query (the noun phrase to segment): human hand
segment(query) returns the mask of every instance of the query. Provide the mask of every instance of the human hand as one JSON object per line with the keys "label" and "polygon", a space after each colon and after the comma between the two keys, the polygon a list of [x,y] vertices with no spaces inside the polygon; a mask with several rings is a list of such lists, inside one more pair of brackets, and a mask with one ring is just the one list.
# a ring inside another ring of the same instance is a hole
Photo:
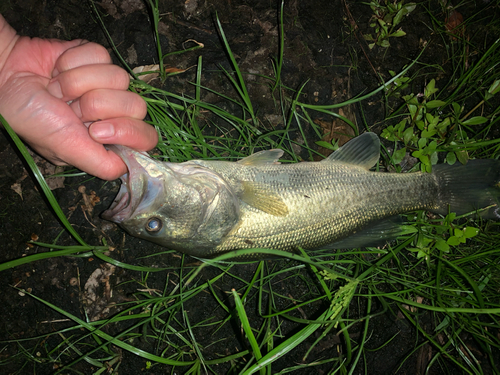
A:
{"label": "human hand", "polygon": [[47,40],[17,36],[0,14],[0,112],[18,135],[40,154],[56,165],[72,165],[95,176],[108,180],[116,179],[127,171],[125,164],[116,154],[104,148],[103,144],[119,144],[143,151],[150,150],[156,145],[158,138],[156,129],[142,121],[146,114],[146,104],[140,96],[128,91],[129,77],[125,71],[112,63],[109,55],[105,48],[97,44],[79,40],[69,41]]}

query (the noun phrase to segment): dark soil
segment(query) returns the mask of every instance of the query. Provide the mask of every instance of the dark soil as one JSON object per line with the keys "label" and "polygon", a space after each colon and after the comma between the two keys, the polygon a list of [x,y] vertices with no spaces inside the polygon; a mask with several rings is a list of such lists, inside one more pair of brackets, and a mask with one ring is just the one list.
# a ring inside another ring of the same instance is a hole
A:
{"label": "dark soil", "polygon": [[[285,44],[282,80],[288,87],[297,88],[307,81],[302,99],[308,103],[325,104],[337,103],[380,86],[380,77],[389,80],[389,70],[399,71],[417,57],[423,45],[430,43],[420,63],[443,66],[443,73],[432,67],[423,70],[408,92],[418,93],[422,91],[428,77],[445,79],[451,72],[451,65],[443,51],[442,36],[433,32],[431,15],[442,23],[446,15],[437,1],[420,2],[416,10],[401,23],[407,34],[404,38],[391,39],[391,48],[376,47],[371,51],[361,35],[373,32],[368,24],[372,13],[369,6],[358,1],[324,0],[303,1],[286,1],[284,12]],[[231,68],[214,23],[217,13],[242,72],[273,76],[271,60],[279,52],[279,3],[275,0],[193,0],[183,1],[163,0],[160,5],[162,16],[160,28],[163,53],[181,50],[190,38],[202,43],[205,47],[195,52],[172,56],[165,61],[170,66],[183,69],[195,66],[199,55],[203,55],[203,84],[220,92],[233,92],[232,88],[220,72],[220,65]],[[101,293],[92,314],[96,317],[107,317],[115,311],[109,304],[127,300],[140,286],[136,283],[122,283],[129,280],[140,280],[140,273],[121,269],[109,270],[105,264],[95,259],[58,257],[21,266],[0,273],[0,284],[3,288],[0,306],[0,341],[37,337],[41,339],[21,343],[32,355],[54,347],[64,339],[56,335],[44,340],[44,335],[69,325],[58,313],[15,289],[21,288],[85,320],[82,287],[98,268],[112,275],[113,297]],[[0,142],[0,263],[47,250],[27,243],[33,239],[47,243],[65,244],[75,243],[62,228],[39,191],[5,132],[1,132]],[[119,185],[117,181],[108,183],[87,176],[64,179],[64,187],[53,191],[62,209],[83,239],[92,245],[100,245],[103,238],[115,247],[112,257],[126,263],[175,268],[182,262],[179,254],[168,254],[159,259],[137,261],[137,257],[165,250],[157,246],[126,235],[115,226],[101,219],[98,215],[110,205]],[[110,47],[88,3],[80,0],[4,0],[0,6],[0,12],[20,34],[35,37],[67,39],[84,38]],[[402,317],[388,312],[373,319],[369,349],[378,348],[396,334],[396,338],[379,350],[366,352],[366,364],[369,374],[423,374],[433,349],[427,345],[414,352],[421,339],[414,328]],[[107,14],[104,23],[119,51],[131,67],[156,63],[157,55],[147,8],[141,0],[103,0],[97,8]],[[0,361],[6,362],[0,373],[50,374],[56,371],[51,364],[27,362],[25,355],[9,361],[23,350],[17,343],[2,343],[0,347]],[[361,130],[367,125],[377,132],[382,124],[388,107],[376,95],[367,102],[344,110],[344,115],[359,124]],[[206,337],[196,337],[201,343],[225,337],[224,345],[203,354],[208,359],[246,349],[238,324],[225,324],[214,339],[212,330],[206,329]],[[260,118],[276,123],[278,111],[265,86],[249,77],[249,90]],[[163,365],[145,371],[145,360],[123,351],[120,374],[168,373],[172,370]],[[185,82],[194,80],[195,68],[169,79],[164,83],[170,92],[193,95],[193,87]],[[198,300],[199,306],[186,306],[192,320],[201,321],[211,314],[224,314],[212,310],[217,303],[204,296]],[[322,341],[310,358],[326,358],[337,356],[343,342],[332,333],[331,338]],[[274,372],[301,362],[303,355],[312,342],[307,342],[272,366]],[[459,8],[465,20],[491,4],[486,0]],[[329,131],[346,133],[348,129],[319,114],[316,119]],[[86,211],[81,186],[85,187],[86,195],[93,191],[100,200],[91,212]],[[161,272],[153,274],[148,281],[149,287],[162,289],[167,275]],[[238,271],[242,278],[250,278],[256,265],[241,265]],[[489,41],[486,31],[476,22],[469,35],[481,35]],[[96,371],[82,360],[75,368],[85,374]],[[227,292],[238,286],[228,279],[218,287]],[[330,365],[313,367],[310,373],[327,373]],[[321,305],[305,308],[305,314],[313,317]],[[282,328],[285,333],[297,330],[292,322]],[[214,271],[206,267],[202,278],[209,279]],[[23,194],[14,192],[12,185],[19,183]],[[293,285],[294,293],[300,293],[304,285]],[[154,350],[153,344],[144,342],[144,350]],[[72,360],[69,355],[60,359],[64,365]],[[226,372],[229,368],[222,364],[216,371]],[[40,168],[47,168],[46,162],[38,158]],[[434,365],[432,373],[440,373],[441,369]],[[177,282],[175,271],[168,275]],[[187,263],[196,264],[197,260],[188,258]],[[483,51],[470,51],[472,57]]]}

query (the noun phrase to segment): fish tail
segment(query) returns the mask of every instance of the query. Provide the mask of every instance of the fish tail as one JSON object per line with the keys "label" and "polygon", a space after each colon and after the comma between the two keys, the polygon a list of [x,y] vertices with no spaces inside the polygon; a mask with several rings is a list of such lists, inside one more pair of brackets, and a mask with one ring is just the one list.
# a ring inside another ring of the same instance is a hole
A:
{"label": "fish tail", "polygon": [[458,163],[454,165],[438,165],[433,167],[433,174],[437,181],[438,185],[438,191],[437,208],[431,211],[445,215],[449,212],[454,212],[459,215],[478,210],[480,210],[480,216],[487,219],[500,219],[500,160],[487,159],[485,160],[471,160],[465,165]]}

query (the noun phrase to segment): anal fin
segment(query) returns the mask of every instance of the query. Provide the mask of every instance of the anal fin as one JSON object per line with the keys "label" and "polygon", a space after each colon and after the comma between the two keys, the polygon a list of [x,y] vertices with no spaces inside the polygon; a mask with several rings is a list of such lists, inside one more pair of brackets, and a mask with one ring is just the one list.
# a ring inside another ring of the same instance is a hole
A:
{"label": "anal fin", "polygon": [[417,231],[414,227],[403,225],[402,220],[399,216],[396,216],[369,226],[350,236],[343,239],[322,247],[320,248],[337,249],[345,249],[365,247],[371,247],[384,245],[388,241],[392,240],[399,236]]}

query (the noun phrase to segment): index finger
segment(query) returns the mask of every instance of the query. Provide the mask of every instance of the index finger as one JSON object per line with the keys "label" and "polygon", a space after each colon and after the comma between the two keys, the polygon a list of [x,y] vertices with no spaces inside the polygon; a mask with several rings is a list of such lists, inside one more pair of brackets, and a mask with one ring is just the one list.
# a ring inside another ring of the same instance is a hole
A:
{"label": "index finger", "polygon": [[83,133],[87,133],[87,129],[79,127],[73,129],[70,132],[81,134],[68,134],[70,141],[59,145],[58,153],[65,162],[78,168],[79,169],[104,180],[114,180],[127,172],[127,168],[121,158],[111,151],[106,150],[104,146],[92,140],[88,135]]}
{"label": "index finger", "polygon": [[[107,50],[102,46],[96,43],[85,41],[87,40],[79,40],[80,43],[75,46],[68,49],[59,56],[55,64],[55,67],[53,73],[53,77],[57,76],[58,74],[81,66],[95,64],[111,64],[112,62],[111,58]],[[72,42],[78,42],[77,40]]]}

